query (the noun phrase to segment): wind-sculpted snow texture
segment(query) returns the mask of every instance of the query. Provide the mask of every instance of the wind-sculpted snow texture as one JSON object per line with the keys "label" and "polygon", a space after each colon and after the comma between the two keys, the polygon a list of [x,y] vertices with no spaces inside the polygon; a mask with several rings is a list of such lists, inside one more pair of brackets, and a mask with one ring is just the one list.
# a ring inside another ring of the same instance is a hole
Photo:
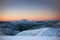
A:
{"label": "wind-sculpted snow texture", "polygon": [[[60,28],[60,20],[48,20],[48,21],[29,21],[29,20],[17,20],[17,21],[8,21],[8,22],[3,22],[2,21],[0,22],[0,36],[5,36],[6,35],[7,36],[7,35],[14,35],[15,36],[16,35],[16,36],[52,36],[53,35],[53,36],[56,36],[55,34],[58,32],[58,35],[60,33],[60,29],[59,32],[57,30],[58,30],[58,28]],[[34,30],[33,33],[31,34],[32,30]],[[39,33],[35,34],[37,30],[37,32],[39,32]],[[50,35],[50,30],[52,35]],[[26,33],[27,35],[23,34]],[[42,31],[39,31],[39,30],[42,30]],[[44,29],[45,31],[43,32]],[[40,33],[43,32],[42,34]],[[54,32],[53,34],[52,32]],[[24,32],[27,31],[27,32]],[[29,30],[31,30],[29,31]],[[18,35],[18,34],[20,34]],[[40,34],[38,35],[38,34]],[[44,28],[45,28],[45,29]],[[46,30],[45,29],[46,29]],[[57,30],[56,29],[57,29]],[[56,31],[55,30],[56,30]],[[31,32],[30,31],[31,31]],[[56,31],[57,31],[57,32]],[[29,33],[28,33],[29,32]],[[55,33],[56,32],[56,33]],[[21,35],[22,34],[22,35]],[[59,36],[59,35],[58,36]]]}
{"label": "wind-sculpted snow texture", "polygon": [[40,28],[42,29],[37,29],[25,31],[21,32],[15,35],[18,36],[51,36],[56,37],[60,37],[60,28]]}

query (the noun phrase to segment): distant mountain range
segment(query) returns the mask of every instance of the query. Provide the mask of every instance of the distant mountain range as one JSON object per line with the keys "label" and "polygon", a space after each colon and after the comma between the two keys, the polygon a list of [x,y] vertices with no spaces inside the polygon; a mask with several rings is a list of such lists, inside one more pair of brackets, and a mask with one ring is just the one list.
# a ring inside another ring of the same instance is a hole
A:
{"label": "distant mountain range", "polygon": [[0,21],[0,32],[1,30],[0,34],[2,32],[6,34],[7,35],[14,35],[20,32],[27,30],[38,29],[47,27],[52,28],[60,28],[60,20],[53,20],[41,21],[36,21],[24,20],[19,20],[15,21]]}

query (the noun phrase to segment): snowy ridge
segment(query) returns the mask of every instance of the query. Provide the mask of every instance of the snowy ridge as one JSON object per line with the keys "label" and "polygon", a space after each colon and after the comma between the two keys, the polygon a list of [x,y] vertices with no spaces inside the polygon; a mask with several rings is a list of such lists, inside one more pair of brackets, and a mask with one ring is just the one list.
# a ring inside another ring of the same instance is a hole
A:
{"label": "snowy ridge", "polygon": [[[42,21],[35,21],[23,20],[17,20],[15,21],[4,22],[0,22],[0,31],[6,35],[15,35],[19,33],[24,31],[33,30],[38,29],[36,30],[40,29],[45,30],[42,28],[48,28],[46,27],[51,28],[60,28],[60,20],[54,20]],[[0,32],[0,34],[1,34],[1,33]],[[4,36],[4,35],[3,34],[3,36]]]}

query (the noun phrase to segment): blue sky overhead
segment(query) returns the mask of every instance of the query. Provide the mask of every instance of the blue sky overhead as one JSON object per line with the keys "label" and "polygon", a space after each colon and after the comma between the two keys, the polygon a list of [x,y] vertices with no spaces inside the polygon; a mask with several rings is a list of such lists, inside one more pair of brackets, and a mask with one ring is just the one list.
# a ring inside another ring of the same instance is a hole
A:
{"label": "blue sky overhead", "polygon": [[[3,10],[3,14],[1,19],[4,20],[18,20],[22,19],[35,20],[39,20],[50,19],[48,18],[52,19],[57,16],[53,16],[54,14],[54,7],[55,7],[52,1],[50,0],[7,0],[7,2],[6,0],[4,4],[3,2],[3,8],[2,6]],[[4,16],[4,17],[3,18],[3,16]],[[51,16],[52,16],[52,17],[51,18]],[[6,18],[7,17],[9,18]]]}

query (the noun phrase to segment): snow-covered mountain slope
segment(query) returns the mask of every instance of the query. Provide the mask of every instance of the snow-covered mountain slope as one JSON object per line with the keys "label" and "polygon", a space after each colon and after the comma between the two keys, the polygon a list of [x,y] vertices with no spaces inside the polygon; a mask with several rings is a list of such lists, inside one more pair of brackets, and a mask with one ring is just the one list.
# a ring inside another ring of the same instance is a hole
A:
{"label": "snow-covered mountain slope", "polygon": [[60,37],[60,28],[41,28],[41,29],[29,30],[21,32],[15,35],[18,36],[49,36]]}
{"label": "snow-covered mountain slope", "polygon": [[54,20],[42,21],[35,21],[23,20],[16,20],[18,21],[14,21],[4,22],[0,22],[0,30],[7,35],[15,35],[20,32],[27,30],[31,30],[43,28],[49,27],[50,28],[60,28],[60,20]]}

